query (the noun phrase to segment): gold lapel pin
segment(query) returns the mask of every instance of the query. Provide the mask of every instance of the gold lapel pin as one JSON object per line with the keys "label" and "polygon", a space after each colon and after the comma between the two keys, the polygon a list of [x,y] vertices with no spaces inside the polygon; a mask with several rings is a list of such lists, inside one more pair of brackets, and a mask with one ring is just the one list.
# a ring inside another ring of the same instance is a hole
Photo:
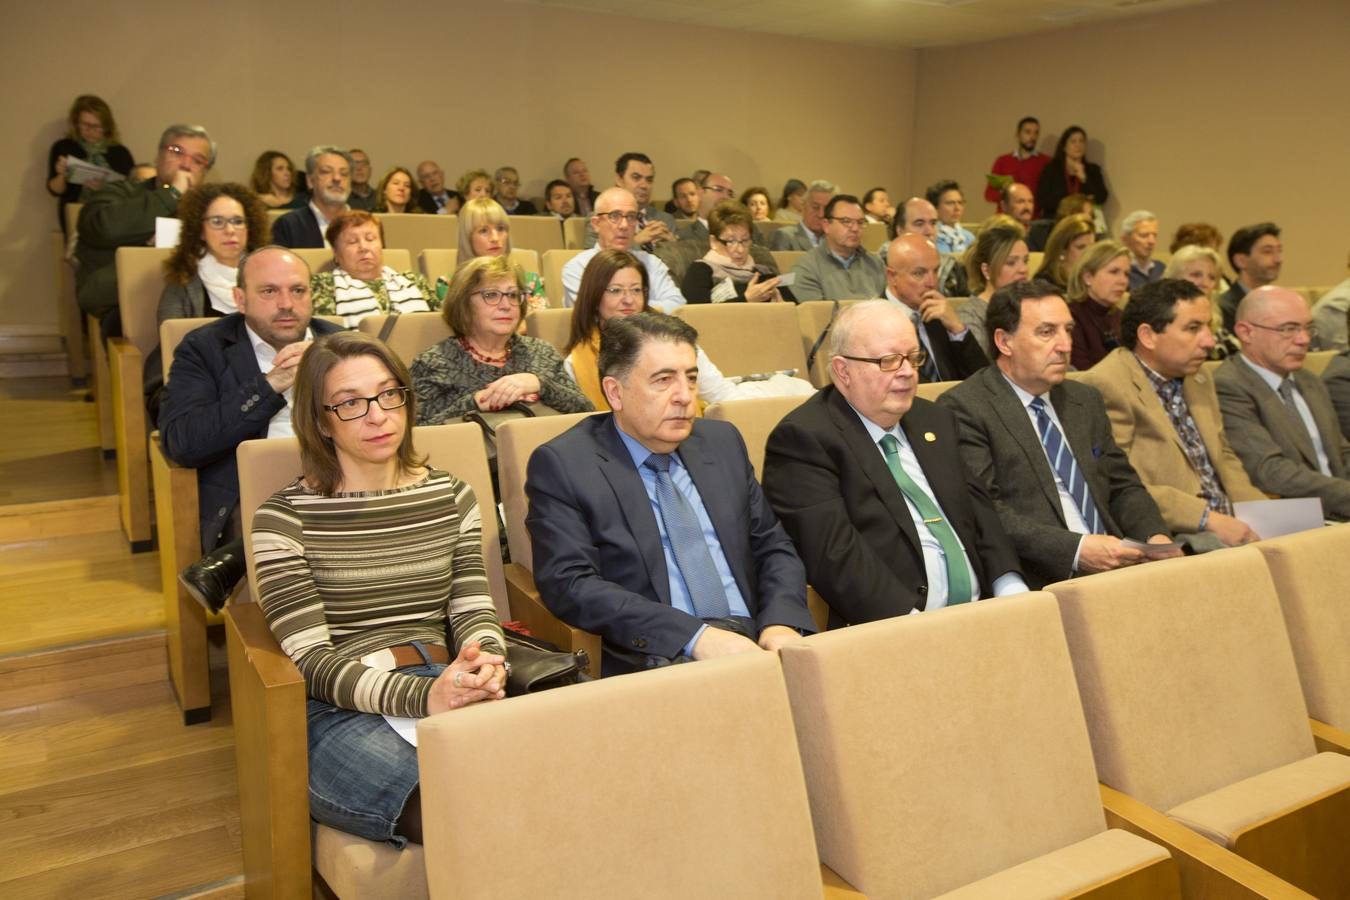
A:
{"label": "gold lapel pin", "polygon": [[924,437],[925,441],[931,443],[936,441],[936,436],[933,432],[929,431],[924,433]]}

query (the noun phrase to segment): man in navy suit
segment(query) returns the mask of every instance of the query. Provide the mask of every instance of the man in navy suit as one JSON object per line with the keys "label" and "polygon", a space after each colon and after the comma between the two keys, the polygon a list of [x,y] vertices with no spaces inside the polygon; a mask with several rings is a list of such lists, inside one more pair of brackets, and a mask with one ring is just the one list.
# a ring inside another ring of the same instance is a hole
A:
{"label": "man in navy suit", "polygon": [[181,577],[185,587],[206,606],[219,610],[245,570],[238,512],[239,488],[234,449],[245,440],[292,435],[290,397],[298,364],[313,338],[341,329],[325,321],[311,322],[310,271],[305,261],[281,247],[269,246],[250,253],[239,264],[239,282],[233,293],[239,311],[190,332],[176,349],[158,420],[165,455],[178,465],[197,469],[202,550],[207,556],[187,568]]}
{"label": "man in navy suit", "polygon": [[526,486],[535,579],[546,606],[567,623],[603,636],[602,673],[610,675],[682,661],[778,647],[816,629],[807,610],[804,569],[789,538],[761,493],[739,432],[727,423],[694,418],[697,407],[696,331],[681,320],[654,312],[610,320],[602,331],[598,365],[611,415],[590,417],[535,451],[529,462]]}
{"label": "man in navy suit", "polygon": [[325,235],[329,223],[340,213],[348,209],[348,201],[350,196],[352,160],[347,150],[338,147],[322,145],[313,148],[306,158],[306,170],[310,193],[309,203],[282,216],[272,226],[272,240],[278,245],[290,248],[320,248],[328,246]]}

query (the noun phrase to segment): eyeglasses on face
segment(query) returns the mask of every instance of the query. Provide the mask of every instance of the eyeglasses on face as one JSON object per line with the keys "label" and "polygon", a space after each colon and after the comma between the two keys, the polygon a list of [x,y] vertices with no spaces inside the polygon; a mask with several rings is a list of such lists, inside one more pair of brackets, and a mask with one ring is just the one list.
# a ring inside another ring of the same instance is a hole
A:
{"label": "eyeglasses on face", "polygon": [[838,217],[831,217],[831,220],[842,225],[847,228],[860,228],[865,224],[866,220],[862,218]]}
{"label": "eyeglasses on face", "polygon": [[899,353],[890,354],[880,357],[863,357],[841,354],[842,358],[850,360],[875,364],[883,372],[894,372],[899,370],[907,360],[916,372],[927,362],[928,354],[924,349],[920,348],[906,354]]}
{"label": "eyeglasses on face", "polygon": [[206,217],[204,221],[209,228],[213,230],[222,230],[228,226],[238,230],[247,228],[247,221],[244,217],[236,216],[228,216],[214,215]]}
{"label": "eyeglasses on face", "polygon": [[636,225],[640,220],[640,215],[636,212],[630,212],[612,211],[605,213],[597,213],[598,216],[607,220],[613,225],[617,226],[625,222],[629,224]]}
{"label": "eyeglasses on face", "polygon": [[750,247],[752,243],[752,239],[748,237],[742,238],[737,238],[717,237],[718,242],[728,246]]}
{"label": "eyeglasses on face", "polygon": [[1292,339],[1302,332],[1310,338],[1315,338],[1319,330],[1315,324],[1287,323],[1277,326],[1268,326],[1253,322],[1248,322],[1253,327],[1277,333],[1284,339]]}
{"label": "eyeglasses on face", "polygon": [[179,145],[174,144],[166,145],[164,149],[174,156],[180,158],[187,158],[196,165],[205,168],[209,166],[210,160],[206,157],[200,154],[194,153],[189,154],[184,148]]}
{"label": "eyeglasses on face", "polygon": [[336,404],[323,406],[324,409],[333,413],[342,421],[350,421],[364,417],[368,414],[371,401],[377,402],[381,409],[388,411],[406,406],[409,388],[400,386],[386,389],[372,397],[354,397],[345,399]]}
{"label": "eyeglasses on face", "polygon": [[643,286],[630,287],[613,285],[605,288],[604,293],[608,298],[617,299],[627,296],[639,298],[645,297],[646,290]]}
{"label": "eyeglasses on face", "polygon": [[504,301],[509,305],[514,305],[519,303],[522,294],[517,290],[502,291],[493,289],[488,289],[473,292],[472,296],[478,296],[486,306],[498,306]]}
{"label": "eyeglasses on face", "polygon": [[518,178],[508,177],[502,177],[497,179],[497,183],[504,186],[519,186],[520,182]]}

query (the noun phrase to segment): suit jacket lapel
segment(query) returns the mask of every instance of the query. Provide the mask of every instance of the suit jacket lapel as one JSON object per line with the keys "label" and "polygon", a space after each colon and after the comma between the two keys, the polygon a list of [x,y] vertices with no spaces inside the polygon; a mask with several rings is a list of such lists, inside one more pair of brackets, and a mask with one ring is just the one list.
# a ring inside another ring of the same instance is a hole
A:
{"label": "suit jacket lapel", "polygon": [[[1139,362],[1133,359],[1132,357],[1121,357],[1124,367],[1128,370],[1132,384],[1138,395],[1139,402],[1146,416],[1151,420],[1153,428],[1162,434],[1170,434],[1177,447],[1185,454],[1186,448],[1158,394]],[[1194,408],[1192,404],[1191,379],[1183,381],[1183,395],[1194,416]]]}
{"label": "suit jacket lapel", "polygon": [[1258,373],[1243,359],[1234,363],[1257,398],[1263,420],[1269,424],[1269,428],[1273,433],[1280,423],[1284,423],[1284,431],[1306,464],[1314,469],[1318,468],[1317,455],[1302,419],[1298,413],[1285,404],[1278,392],[1272,389],[1262,376]]}
{"label": "suit jacket lapel", "polygon": [[830,416],[861,470],[872,483],[879,498],[902,532],[910,542],[915,552],[921,555],[922,549],[912,516],[901,492],[879,448],[871,442],[869,434],[853,409],[838,391],[832,390],[828,408]]}
{"label": "suit jacket lapel", "polygon": [[661,602],[669,605],[671,601],[668,574],[658,525],[643,483],[610,415],[597,418],[597,465],[601,474],[611,486],[649,574],[650,581]]}
{"label": "suit jacket lapel", "polygon": [[1063,516],[1057,484],[1039,436],[1032,424],[1025,407],[995,364],[987,367],[973,377],[983,380],[985,388],[989,391],[991,406],[1027,458],[1030,467],[1036,474],[1038,482],[1048,503],[1064,525]]}
{"label": "suit jacket lapel", "polygon": [[[1309,402],[1309,398],[1314,395],[1315,388],[1309,386],[1309,381],[1321,381],[1306,370],[1300,370],[1293,373],[1293,377],[1299,392],[1303,394],[1319,433],[1318,437],[1327,456],[1329,469],[1333,477],[1341,478],[1345,477],[1341,459],[1338,452],[1341,440],[1339,421],[1333,417],[1329,419],[1322,416],[1318,405]],[[1311,463],[1314,467],[1318,466],[1317,457],[1314,451]]]}

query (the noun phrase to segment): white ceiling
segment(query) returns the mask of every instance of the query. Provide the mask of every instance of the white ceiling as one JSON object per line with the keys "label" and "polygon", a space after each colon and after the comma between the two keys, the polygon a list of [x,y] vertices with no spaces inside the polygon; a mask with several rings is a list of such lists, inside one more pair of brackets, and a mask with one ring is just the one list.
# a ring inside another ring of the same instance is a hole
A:
{"label": "white ceiling", "polygon": [[694,24],[754,32],[892,48],[915,48],[957,45],[1044,31],[1075,24],[1107,21],[1207,3],[1214,0],[522,0],[527,4],[661,21]]}

